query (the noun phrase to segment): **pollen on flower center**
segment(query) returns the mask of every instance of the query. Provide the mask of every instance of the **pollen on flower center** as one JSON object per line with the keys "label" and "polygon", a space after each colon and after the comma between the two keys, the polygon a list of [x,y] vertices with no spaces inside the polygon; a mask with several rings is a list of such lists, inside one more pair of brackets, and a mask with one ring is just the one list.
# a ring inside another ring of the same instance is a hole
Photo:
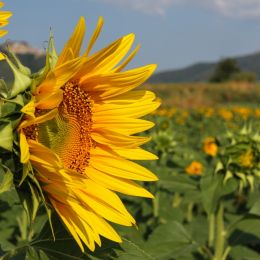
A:
{"label": "pollen on flower center", "polygon": [[68,82],[62,87],[63,91],[63,102],[60,104],[59,109],[60,116],[64,118],[67,123],[66,123],[68,134],[65,138],[64,142],[66,146],[62,149],[58,149],[58,153],[62,159],[65,166],[78,172],[82,173],[88,164],[89,157],[90,153],[89,152],[92,145],[92,140],[90,135],[91,131],[92,123],[92,113],[91,109],[92,105],[91,101],[87,93],[80,89],[79,85],[75,82]]}
{"label": "pollen on flower center", "polygon": [[[79,173],[83,173],[88,164],[90,156],[90,149],[94,143],[91,138],[92,118],[92,102],[88,94],[82,90],[76,81],[70,81],[61,88],[63,91],[63,99],[58,108],[58,114],[52,119],[40,124],[30,126],[24,129],[27,138],[36,140],[49,148],[59,155],[65,167],[76,171]],[[36,116],[46,113],[46,111],[40,111],[36,110]]]}

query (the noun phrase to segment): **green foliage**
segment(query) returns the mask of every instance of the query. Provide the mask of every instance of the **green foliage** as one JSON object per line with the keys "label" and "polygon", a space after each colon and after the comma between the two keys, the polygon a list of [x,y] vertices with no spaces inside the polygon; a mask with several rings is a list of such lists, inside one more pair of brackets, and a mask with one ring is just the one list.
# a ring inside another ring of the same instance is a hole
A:
{"label": "green foliage", "polygon": [[217,65],[214,72],[211,76],[209,80],[211,82],[217,82],[215,83],[224,82],[230,80],[235,73],[239,73],[240,71],[240,69],[237,64],[236,60],[229,58],[228,58],[220,61]]}
{"label": "green foliage", "polygon": [[[259,174],[259,142],[258,131],[260,124],[259,119],[249,117],[247,123],[239,118],[234,117],[231,121],[226,121],[218,115],[204,116],[195,112],[190,113],[176,112],[173,117],[155,116],[151,119],[157,122],[157,127],[152,130],[153,142],[146,148],[157,153],[160,159],[145,164],[159,176],[159,182],[145,185],[155,196],[154,200],[144,199],[126,196],[122,196],[124,202],[137,221],[138,229],[114,226],[122,236],[123,244],[117,244],[102,238],[102,247],[91,252],[86,248],[83,254],[74,240],[66,230],[56,214],[48,215],[46,209],[50,211],[48,204],[45,200],[39,185],[35,180],[29,164],[24,170],[25,182],[21,178],[14,180],[17,186],[21,183],[18,194],[12,183],[8,171],[18,171],[23,176],[22,169],[1,168],[1,181],[3,189],[0,195],[0,234],[1,254],[3,259],[37,259],[41,260],[54,259],[157,259],[167,260],[196,259],[257,259],[259,255],[260,235]],[[214,136],[219,150],[215,157],[206,154],[203,149],[203,142],[207,136]],[[186,167],[193,161],[199,161],[203,166],[203,171],[198,175],[187,174]],[[241,178],[237,172],[242,172],[247,176],[254,176],[254,190],[249,183],[241,186]],[[252,150],[253,157],[249,156],[251,164],[244,164],[240,159],[248,150]],[[11,165],[15,157],[10,161],[10,152],[6,149],[4,159],[6,165]],[[48,220],[51,216],[51,227]]]}
{"label": "green foliage", "polygon": [[256,74],[252,72],[243,71],[241,72],[235,73],[231,76],[230,80],[238,82],[255,82],[256,80]]}

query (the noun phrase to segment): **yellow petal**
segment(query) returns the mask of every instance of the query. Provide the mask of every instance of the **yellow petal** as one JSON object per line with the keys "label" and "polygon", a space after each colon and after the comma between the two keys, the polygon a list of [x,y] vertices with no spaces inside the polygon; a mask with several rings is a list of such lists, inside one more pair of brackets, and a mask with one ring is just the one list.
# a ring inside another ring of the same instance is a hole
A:
{"label": "yellow petal", "polygon": [[49,95],[46,97],[40,99],[35,105],[38,109],[53,109],[59,106],[59,105],[62,101],[63,97],[63,91],[59,89],[53,94]]}
{"label": "yellow petal", "polygon": [[[5,55],[4,54],[0,52],[0,60],[4,60],[5,59]],[[1,38],[1,34],[0,36]]]}
{"label": "yellow petal", "polygon": [[[155,110],[160,106],[160,102],[154,101],[155,97],[154,93],[149,91],[131,91],[129,93],[114,97],[114,99],[108,99],[101,102],[95,102],[93,109],[93,115],[96,121],[102,120],[101,118],[107,117],[132,118],[138,118],[150,113]],[[124,107],[124,109],[121,108]]]}
{"label": "yellow petal", "polygon": [[6,30],[0,30],[0,37],[6,36],[5,35],[9,32]]}
{"label": "yellow petal", "polygon": [[57,109],[54,109],[41,116],[37,117],[33,119],[29,119],[25,120],[20,124],[19,129],[20,129],[30,126],[30,125],[42,123],[52,119],[57,115],[58,111]]}
{"label": "yellow petal", "polygon": [[60,159],[53,151],[42,144],[41,144],[36,141],[32,140],[28,140],[28,142],[30,149],[31,154],[30,159],[31,160],[35,159],[34,160],[36,163],[37,161],[40,163],[52,165],[58,169],[62,169],[63,167],[63,165]]}
{"label": "yellow petal", "polygon": [[118,132],[114,132],[110,130],[105,130],[99,129],[98,131],[93,130],[92,134],[91,135],[92,139],[96,141],[97,143],[107,145],[112,147],[131,148],[135,148],[149,141],[150,139],[149,137],[133,136],[128,136],[121,134]]}
{"label": "yellow petal", "polygon": [[[98,131],[96,132],[102,131],[102,135],[105,131],[107,135],[108,131],[110,131],[116,133],[122,133],[125,135],[130,135],[138,133],[149,129],[153,127],[154,123],[149,121],[140,119],[125,118],[113,117],[115,118],[103,117],[99,117],[97,120],[95,116],[93,116],[93,125],[92,129],[95,136],[95,132]],[[132,142],[134,138],[130,137],[130,138]],[[140,139],[139,136],[138,139]]]}
{"label": "yellow petal", "polygon": [[28,162],[30,157],[29,148],[28,141],[27,143],[26,137],[23,131],[21,131],[20,134],[20,151],[21,153],[20,158],[20,162],[24,164]]}
{"label": "yellow petal", "polygon": [[84,248],[82,244],[80,239],[79,239],[78,235],[75,230],[75,229],[68,219],[67,216],[68,214],[64,206],[63,207],[61,203],[59,203],[52,199],[50,199],[51,202],[53,206],[70,232],[79,246],[82,252],[84,252]]}
{"label": "yellow petal", "polygon": [[140,85],[144,82],[149,78],[156,68],[156,64],[153,64],[134,69],[123,72],[110,74],[105,74],[89,77],[88,76],[81,78],[80,85],[82,89],[91,93],[93,92],[98,94],[101,99],[105,99],[120,95],[133,89]]}
{"label": "yellow petal", "polygon": [[113,176],[97,170],[91,167],[88,167],[86,171],[87,176],[94,181],[103,186],[109,189],[125,194],[135,196],[145,197],[149,198],[153,198],[153,195],[149,192],[137,184],[130,180],[125,179]]}
{"label": "yellow petal", "polygon": [[8,20],[1,20],[0,18],[0,27],[4,27],[4,26],[8,25],[9,21],[8,23]]}
{"label": "yellow petal", "polygon": [[27,103],[21,110],[21,112],[31,117],[31,118],[35,118],[35,101],[34,97],[33,97],[30,102]]}
{"label": "yellow petal", "polygon": [[89,57],[85,62],[81,69],[77,74],[77,78],[81,78],[87,74],[87,76],[95,75],[108,72],[110,71],[122,60],[129,50],[133,42],[135,37],[134,34],[129,34],[119,39],[112,43],[107,47],[90,56]]}
{"label": "yellow petal", "polygon": [[85,216],[85,219],[87,219],[93,229],[94,229],[101,235],[106,238],[116,242],[121,243],[122,241],[120,237],[114,229],[101,217],[94,212],[89,209],[90,210],[86,210],[79,215],[84,216]]}
{"label": "yellow petal", "polygon": [[140,48],[140,44],[137,45],[137,46],[127,58],[124,62],[117,67],[115,68],[114,72],[119,72],[123,70],[135,56],[139,50]]}
{"label": "yellow petal", "polygon": [[77,194],[81,199],[83,201],[90,207],[92,208],[92,210],[104,218],[110,221],[121,225],[128,226],[132,226],[133,224],[129,217],[116,210],[108,204],[104,203],[105,202],[95,197],[90,196],[86,196],[83,192],[78,192],[78,194]]}
{"label": "yellow petal", "polygon": [[12,12],[8,11],[0,11],[0,20],[6,20],[12,16]]}
{"label": "yellow petal", "polygon": [[138,180],[143,181],[155,181],[159,179],[151,172],[147,169],[135,163],[121,158],[117,158],[116,156],[109,155],[109,153],[99,148],[96,148],[91,150],[91,158],[89,164],[94,168],[102,172],[115,176],[126,179]]}
{"label": "yellow petal", "polygon": [[80,17],[79,21],[71,37],[65,46],[60,55],[57,62],[57,66],[63,64],[69,60],[71,60],[79,56],[79,54],[81,46],[84,36],[86,28],[85,20],[84,17]]}
{"label": "yellow petal", "polygon": [[37,87],[35,95],[36,95],[36,100],[38,101],[45,97],[50,95],[54,95],[62,86],[70,80],[72,80],[73,77],[81,67],[84,62],[84,58],[76,58],[74,59],[69,61],[59,66],[56,66],[54,70],[50,72],[49,73],[44,81]]}
{"label": "yellow petal", "polygon": [[94,32],[91,37],[90,42],[89,40],[89,44],[85,53],[84,52],[84,56],[88,56],[88,55],[90,52],[98,37],[100,33],[103,26],[104,20],[103,22],[103,17],[99,17],[98,23]]}
{"label": "yellow petal", "polygon": [[123,157],[127,159],[134,160],[157,160],[158,158],[157,156],[151,153],[140,148],[136,148],[134,149],[114,149],[114,152],[118,154],[118,155]]}

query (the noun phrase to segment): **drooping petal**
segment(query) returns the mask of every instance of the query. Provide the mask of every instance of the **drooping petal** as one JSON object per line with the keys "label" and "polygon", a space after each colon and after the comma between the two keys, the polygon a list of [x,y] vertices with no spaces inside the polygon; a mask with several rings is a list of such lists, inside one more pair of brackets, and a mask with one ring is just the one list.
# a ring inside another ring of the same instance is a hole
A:
{"label": "drooping petal", "polygon": [[27,143],[26,137],[23,131],[21,131],[20,134],[20,144],[21,154],[20,159],[21,163],[25,164],[26,163],[29,161],[30,155],[28,141]]}
{"label": "drooping petal", "polygon": [[112,155],[108,152],[102,149],[98,148],[94,149],[92,149],[91,152],[90,166],[96,169],[109,174],[115,176],[126,179],[136,180],[143,181],[155,181],[159,179],[151,172],[147,169],[135,163]]}
{"label": "drooping petal", "polygon": [[86,53],[85,51],[84,56],[88,56],[90,52],[98,37],[100,33],[103,26],[104,20],[103,22],[103,17],[99,17],[98,23],[94,32],[92,35],[87,48]]}

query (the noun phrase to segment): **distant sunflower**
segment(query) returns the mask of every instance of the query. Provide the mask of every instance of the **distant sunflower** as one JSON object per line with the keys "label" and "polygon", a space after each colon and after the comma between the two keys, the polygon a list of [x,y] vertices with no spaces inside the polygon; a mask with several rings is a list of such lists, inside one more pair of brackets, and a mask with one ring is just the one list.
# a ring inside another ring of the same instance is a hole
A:
{"label": "distant sunflower", "polygon": [[192,161],[190,165],[186,167],[186,169],[185,170],[188,175],[201,175],[203,171],[203,166],[200,162],[196,161]]}
{"label": "distant sunflower", "polygon": [[207,154],[213,157],[215,157],[217,155],[218,151],[218,144],[217,146],[216,141],[214,137],[208,137],[204,139],[203,144],[203,151]]}
{"label": "distant sunflower", "polygon": [[132,180],[143,181],[156,181],[157,177],[147,169],[129,160],[153,160],[157,157],[138,146],[148,142],[150,138],[133,135],[152,127],[153,123],[139,118],[155,110],[160,104],[155,98],[154,93],[145,90],[131,91],[148,79],[155,69],[155,64],[125,71],[122,71],[138,51],[139,46],[122,62],[132,46],[134,39],[134,34],[126,35],[94,54],[89,54],[101,30],[104,20],[100,19],[86,50],[81,57],[79,54],[85,31],[85,20],[81,17],[72,36],[65,46],[55,65],[47,74],[44,80],[35,88],[32,100],[21,110],[25,115],[19,127],[20,134],[21,162],[26,164],[29,160],[36,171],[35,175],[52,205],[82,250],[84,250],[82,242],[86,244],[91,250],[95,250],[95,242],[101,246],[100,235],[116,242],[122,242],[119,236],[106,220],[122,225],[129,226],[135,225],[135,221],[126,209],[115,191],[129,195],[153,198],[152,194],[137,184]]}
{"label": "distant sunflower", "polygon": [[[0,10],[0,28],[4,27],[4,26],[8,25],[8,20],[12,15],[12,13],[8,11],[4,11]],[[6,30],[0,30],[0,37],[2,37],[7,34],[8,31]],[[1,9],[4,5],[4,3],[0,1],[0,7]]]}
{"label": "distant sunflower", "polygon": [[[9,24],[8,20],[12,15],[12,13],[8,11],[4,11],[0,10],[0,27],[1,28]],[[0,38],[6,35],[8,32],[9,31],[5,30],[0,29],[0,34]],[[0,52],[0,60],[4,59],[4,55]],[[4,6],[4,3],[0,1],[0,9]]]}

